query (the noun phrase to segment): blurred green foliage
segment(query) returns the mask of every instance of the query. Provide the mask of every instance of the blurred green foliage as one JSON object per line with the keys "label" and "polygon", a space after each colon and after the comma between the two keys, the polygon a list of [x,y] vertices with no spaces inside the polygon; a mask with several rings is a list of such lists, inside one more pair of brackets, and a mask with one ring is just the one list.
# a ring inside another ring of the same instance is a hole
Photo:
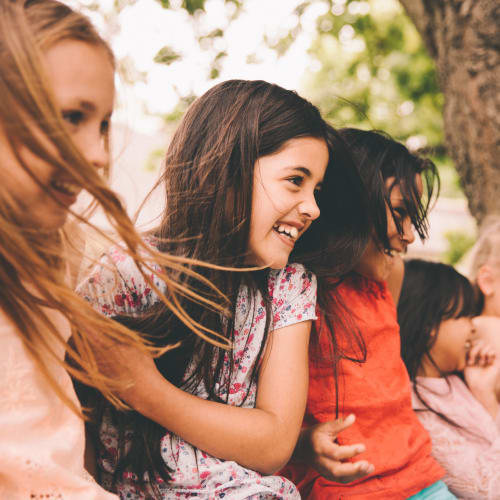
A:
{"label": "blurred green foliage", "polygon": [[318,105],[329,121],[336,126],[351,126],[382,129],[414,149],[422,149],[435,155],[438,160],[447,160],[443,155],[443,123],[442,114],[443,96],[439,89],[434,62],[427,53],[419,34],[399,3],[395,0],[369,0],[365,1],[349,0],[331,0],[329,11],[317,19],[318,34],[310,50],[314,70],[304,78],[304,89],[309,98]]}
{"label": "blurred green foliage", "polygon": [[448,243],[448,249],[443,256],[443,261],[451,265],[457,264],[461,259],[474,244],[476,239],[468,233],[464,231],[449,231],[444,235]]}
{"label": "blurred green foliage", "polygon": [[[310,70],[303,76],[301,92],[319,107],[326,119],[337,127],[347,126],[383,130],[413,150],[417,150],[431,157],[439,167],[442,180],[441,194],[448,197],[463,197],[456,172],[446,152],[443,133],[443,96],[439,89],[434,61],[429,56],[415,27],[397,0],[304,0],[294,10],[299,22],[279,40],[270,40],[264,35],[264,41],[279,55],[285,54],[302,32],[304,19],[321,4],[324,12],[316,17],[316,35],[309,50],[311,58]],[[218,38],[224,37],[224,29],[218,28],[198,37],[199,44],[205,48],[211,47]],[[217,80],[223,68],[226,54],[223,50],[214,56],[208,78]],[[177,1],[177,8],[184,8],[195,17],[204,9],[205,0]],[[166,117],[167,122],[177,121],[195,96],[180,100],[175,110]],[[166,46],[157,56],[157,60],[168,64],[175,60],[177,54],[170,52]],[[237,17],[244,7],[244,1],[224,0],[235,5],[233,19]],[[173,8],[174,1],[158,0],[165,8]],[[249,64],[259,61],[246,58]]]}

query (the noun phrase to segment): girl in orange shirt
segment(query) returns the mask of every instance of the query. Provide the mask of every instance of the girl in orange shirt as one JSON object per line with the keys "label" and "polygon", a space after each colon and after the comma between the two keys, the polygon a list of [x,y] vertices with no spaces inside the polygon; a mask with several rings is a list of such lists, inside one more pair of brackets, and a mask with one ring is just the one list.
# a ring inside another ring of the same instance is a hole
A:
{"label": "girl in orange shirt", "polygon": [[431,456],[430,439],[412,411],[409,379],[400,355],[399,332],[396,317],[396,307],[403,276],[403,266],[400,256],[414,240],[414,228],[422,240],[427,236],[427,212],[437,178],[437,172],[433,164],[412,154],[402,145],[379,133],[345,128],[339,132],[350,148],[365,184],[371,214],[372,236],[354,270],[342,280],[328,281],[318,279],[318,302],[324,308],[315,324],[318,343],[310,349],[310,376],[308,400],[304,424],[292,461],[284,472],[299,486],[303,498],[316,499],[338,498],[399,500],[421,494],[415,498],[453,498],[439,481],[444,472]]}

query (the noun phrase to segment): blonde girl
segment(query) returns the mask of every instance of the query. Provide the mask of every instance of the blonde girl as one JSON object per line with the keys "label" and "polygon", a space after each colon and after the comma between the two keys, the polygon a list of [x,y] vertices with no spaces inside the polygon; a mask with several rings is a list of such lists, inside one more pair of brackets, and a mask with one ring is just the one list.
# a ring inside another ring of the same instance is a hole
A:
{"label": "blonde girl", "polygon": [[[89,479],[83,468],[84,436],[82,414],[67,371],[80,380],[97,388],[115,404],[120,404],[115,391],[124,389],[131,379],[114,382],[98,370],[103,351],[109,359],[118,338],[121,346],[147,355],[146,346],[136,334],[96,313],[70,289],[66,282],[67,267],[63,250],[68,244],[62,229],[79,192],[84,188],[100,204],[125,243],[124,248],[143,270],[150,265],[138,254],[137,249],[143,245],[115,194],[107,187],[102,175],[108,168],[108,135],[114,97],[114,60],[109,48],[86,18],[56,0],[5,0],[0,3],[0,239],[0,344],[2,351],[0,372],[0,499],[109,499],[114,498]],[[169,298],[162,296],[188,324],[190,319],[174,304],[176,288],[189,295],[190,291],[165,277]],[[164,269],[179,268],[179,258],[157,257]],[[72,367],[63,361],[67,349],[74,360]],[[66,341],[72,332],[75,349],[67,348]]]}

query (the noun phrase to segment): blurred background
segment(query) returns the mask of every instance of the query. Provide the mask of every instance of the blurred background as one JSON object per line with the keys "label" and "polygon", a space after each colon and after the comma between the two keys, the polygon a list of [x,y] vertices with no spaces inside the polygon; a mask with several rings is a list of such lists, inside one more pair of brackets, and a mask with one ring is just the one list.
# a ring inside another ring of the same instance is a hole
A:
{"label": "blurred background", "polygon": [[[169,139],[183,113],[194,99],[216,83],[230,78],[263,79],[297,91],[317,105],[330,123],[336,127],[349,126],[384,130],[413,150],[430,156],[439,167],[442,183],[440,197],[431,214],[430,239],[423,245],[416,242],[410,253],[455,264],[461,261],[476,239],[477,229],[486,214],[496,211],[496,206],[481,204],[486,195],[478,191],[474,172],[479,172],[478,161],[469,147],[464,161],[462,151],[453,143],[465,144],[464,139],[453,135],[465,132],[451,112],[454,75],[461,70],[455,62],[468,55],[443,55],[442,22],[451,22],[445,11],[447,1],[440,2],[442,12],[424,12],[426,2],[415,0],[411,3],[397,0],[179,0],[67,0],[70,4],[89,15],[112,45],[118,61],[118,105],[114,117],[113,145],[114,155],[113,187],[126,199],[129,212],[133,213],[156,180]],[[147,227],[158,213],[158,198],[152,198],[143,211],[139,222]],[[482,13],[470,11],[459,14],[471,23]],[[465,111],[469,99],[459,95]],[[479,185],[488,184],[488,178],[482,176]],[[452,33],[455,38],[460,35],[457,27]],[[497,133],[500,128],[497,120],[493,125]],[[489,167],[499,168],[486,158]]]}

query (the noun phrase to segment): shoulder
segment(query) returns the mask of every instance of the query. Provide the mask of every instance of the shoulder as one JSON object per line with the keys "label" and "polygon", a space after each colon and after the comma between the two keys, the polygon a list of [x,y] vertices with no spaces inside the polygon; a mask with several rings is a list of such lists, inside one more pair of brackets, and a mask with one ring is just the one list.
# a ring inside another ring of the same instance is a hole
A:
{"label": "shoulder", "polygon": [[[77,287],[77,293],[90,303],[95,309],[107,316],[115,316],[123,314],[138,314],[159,300],[158,296],[152,289],[134,260],[121,245],[117,245],[110,248],[101,258],[91,270],[87,276]],[[148,278],[162,291],[166,285],[154,273],[148,272]],[[147,243],[152,244],[148,239]]]}
{"label": "shoulder", "polygon": [[286,294],[287,295],[297,293],[311,293],[316,294],[316,278],[314,274],[306,269],[302,264],[293,263],[280,270],[271,270],[269,278],[269,291],[272,297],[282,294]]}
{"label": "shoulder", "polygon": [[288,265],[284,268],[278,271],[271,271],[269,278],[269,293],[272,301],[273,317],[273,329],[277,329],[298,322],[316,319],[315,308],[316,310],[316,279],[315,275],[306,269],[303,265],[294,263]]}

